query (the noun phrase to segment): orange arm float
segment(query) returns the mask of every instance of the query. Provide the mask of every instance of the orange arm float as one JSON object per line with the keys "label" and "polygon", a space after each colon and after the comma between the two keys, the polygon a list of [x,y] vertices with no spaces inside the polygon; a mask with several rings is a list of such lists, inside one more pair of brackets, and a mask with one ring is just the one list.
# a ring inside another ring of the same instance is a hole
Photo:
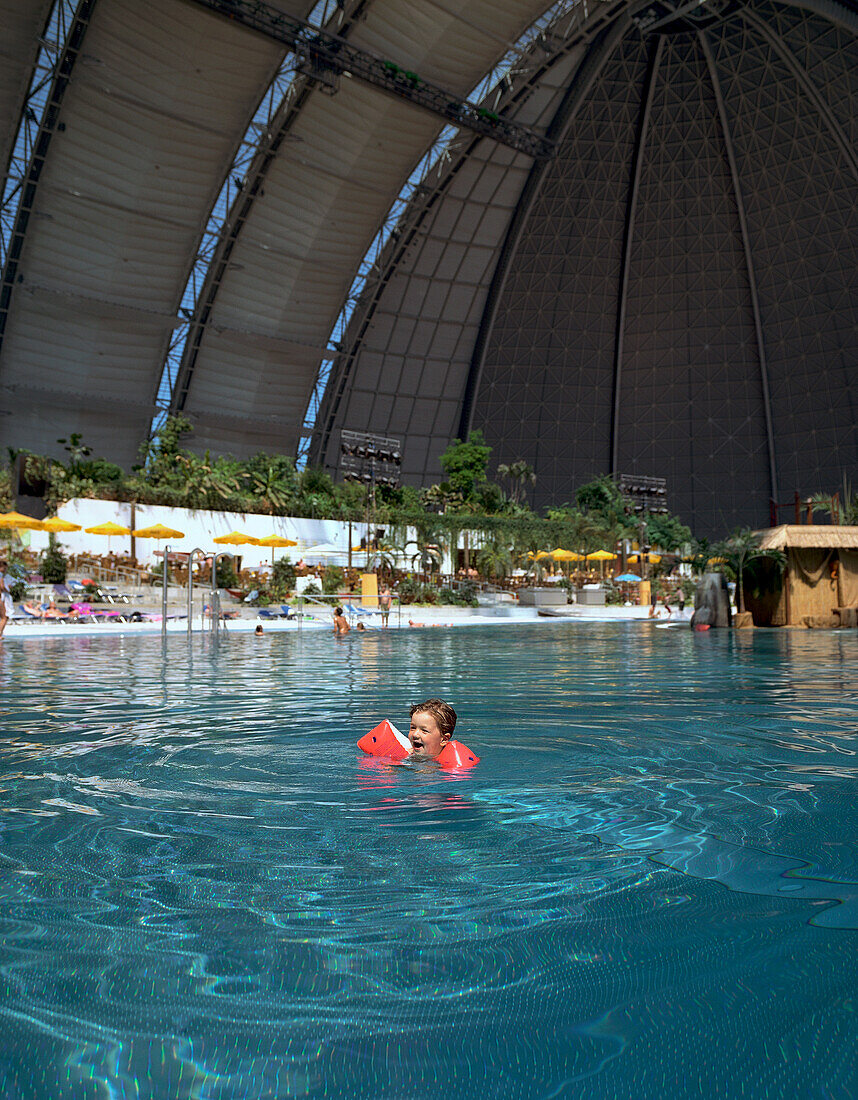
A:
{"label": "orange arm float", "polygon": [[[409,740],[388,720],[384,720],[358,741],[358,748],[369,755],[384,757],[395,760],[403,760],[412,754]],[[460,742],[450,740],[437,756],[438,763],[444,768],[466,768],[474,766],[481,759]]]}

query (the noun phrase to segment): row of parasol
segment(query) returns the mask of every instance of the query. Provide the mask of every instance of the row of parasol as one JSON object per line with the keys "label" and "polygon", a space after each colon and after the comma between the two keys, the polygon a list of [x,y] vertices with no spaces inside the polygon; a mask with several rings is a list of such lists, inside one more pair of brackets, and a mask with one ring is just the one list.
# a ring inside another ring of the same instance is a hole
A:
{"label": "row of parasol", "polygon": [[[113,521],[82,529],[85,533],[110,537],[130,536],[153,540],[181,539],[185,537],[184,532],[159,524],[133,530]],[[14,511],[0,514],[0,528],[14,528],[45,531],[55,533],[81,531],[81,525],[54,516],[42,521]],[[232,531],[225,535],[213,538],[213,543],[221,545],[251,545],[271,547],[273,564],[275,548],[298,546],[297,542],[274,533],[261,539],[236,531]]]}

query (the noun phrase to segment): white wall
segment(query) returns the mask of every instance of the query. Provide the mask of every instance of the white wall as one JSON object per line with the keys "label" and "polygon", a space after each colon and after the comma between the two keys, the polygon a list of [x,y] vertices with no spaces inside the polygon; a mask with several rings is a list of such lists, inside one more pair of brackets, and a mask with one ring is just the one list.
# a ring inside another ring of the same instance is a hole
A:
{"label": "white wall", "polygon": [[[271,547],[238,546],[215,546],[213,538],[235,530],[257,537],[265,537],[272,533],[298,541],[296,548],[275,548],[276,559],[284,555],[297,562],[307,547],[326,542],[343,550],[342,554],[326,556],[321,560],[329,564],[346,565],[348,560],[349,524],[340,521],[189,510],[157,506],[135,505],[103,500],[75,499],[60,507],[57,515],[84,528],[99,525],[109,521],[137,529],[159,523],[184,532],[185,538],[168,541],[169,549],[186,552],[198,547],[206,551],[221,549],[242,555],[244,568],[271,562]],[[83,531],[58,534],[58,541],[68,553],[130,553],[130,538],[92,535]],[[164,549],[164,542],[147,539],[136,539],[136,555],[138,560],[155,563],[154,551]],[[30,546],[37,551],[48,545],[47,532],[31,531]],[[352,546],[358,545],[366,530],[363,525],[352,524]],[[365,562],[363,555],[355,551],[352,565],[360,568]],[[311,557],[305,557],[306,564],[317,564]],[[132,521],[132,506],[136,515]]]}

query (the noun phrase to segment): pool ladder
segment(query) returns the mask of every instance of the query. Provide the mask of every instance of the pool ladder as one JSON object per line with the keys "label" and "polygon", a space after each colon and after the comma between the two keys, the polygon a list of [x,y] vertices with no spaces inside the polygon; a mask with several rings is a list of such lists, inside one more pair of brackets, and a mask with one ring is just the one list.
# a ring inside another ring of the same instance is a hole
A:
{"label": "pool ladder", "polygon": [[[216,583],[218,558],[231,556],[226,550],[215,554],[212,562],[211,605],[211,631],[216,637],[220,626],[220,598]],[[196,546],[188,555],[187,633],[190,639],[193,631],[193,566],[196,555],[201,555],[204,561],[208,556],[208,552]],[[162,638],[166,638],[167,627],[168,583],[168,560],[169,546],[165,544],[162,577]]]}

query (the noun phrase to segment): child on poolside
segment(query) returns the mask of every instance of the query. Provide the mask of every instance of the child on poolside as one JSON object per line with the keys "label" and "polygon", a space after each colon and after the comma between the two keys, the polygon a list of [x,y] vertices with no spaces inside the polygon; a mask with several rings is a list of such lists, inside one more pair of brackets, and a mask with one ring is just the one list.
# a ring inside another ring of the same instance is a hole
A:
{"label": "child on poolside", "polygon": [[457,720],[456,712],[450,705],[439,699],[428,699],[422,703],[413,705],[410,710],[411,715],[409,734],[412,755],[430,757],[436,757],[451,739]]}

